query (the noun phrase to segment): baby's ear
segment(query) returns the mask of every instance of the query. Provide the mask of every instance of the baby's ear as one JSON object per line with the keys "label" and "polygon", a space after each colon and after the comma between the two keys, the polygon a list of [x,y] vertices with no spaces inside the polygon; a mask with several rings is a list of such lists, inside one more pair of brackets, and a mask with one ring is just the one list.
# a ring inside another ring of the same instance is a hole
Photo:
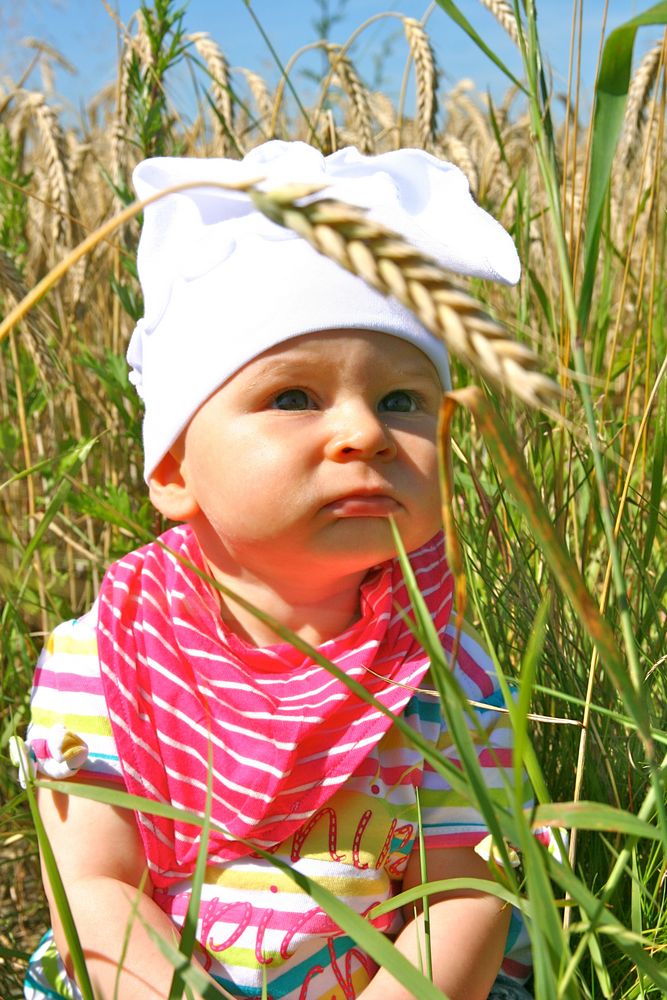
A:
{"label": "baby's ear", "polygon": [[150,500],[160,513],[169,520],[180,521],[189,521],[198,513],[199,507],[183,476],[181,469],[181,463],[170,450],[162,458],[153,471],[149,479],[149,490]]}

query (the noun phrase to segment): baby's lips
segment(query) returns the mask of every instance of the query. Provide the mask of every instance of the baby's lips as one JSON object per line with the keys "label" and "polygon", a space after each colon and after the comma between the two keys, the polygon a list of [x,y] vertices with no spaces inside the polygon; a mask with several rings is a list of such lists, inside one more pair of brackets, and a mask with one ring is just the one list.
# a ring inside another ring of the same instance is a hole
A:
{"label": "baby's lips", "polygon": [[387,517],[398,512],[400,508],[400,504],[390,496],[378,494],[353,494],[340,498],[326,506],[335,514],[341,517]]}

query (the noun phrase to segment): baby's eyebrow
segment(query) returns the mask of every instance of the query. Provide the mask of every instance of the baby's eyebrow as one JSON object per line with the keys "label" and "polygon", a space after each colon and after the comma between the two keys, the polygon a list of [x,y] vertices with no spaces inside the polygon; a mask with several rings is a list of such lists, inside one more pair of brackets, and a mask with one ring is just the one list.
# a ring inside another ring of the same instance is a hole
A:
{"label": "baby's eyebrow", "polygon": [[282,378],[286,376],[290,377],[303,371],[311,371],[321,366],[321,361],[314,358],[308,359],[273,359],[260,362],[254,367],[252,372],[253,380],[263,381],[272,378]]}
{"label": "baby's eyebrow", "polygon": [[405,379],[423,379],[427,380],[438,381],[437,373],[426,367],[408,368],[393,369],[390,374],[396,378]]}
{"label": "baby's eyebrow", "polygon": [[[308,352],[304,351],[287,356],[262,359],[257,359],[252,369],[250,385],[260,387],[264,384],[276,381],[299,381],[321,375],[335,363],[330,359],[323,359],[319,352]],[[377,383],[383,382],[394,388],[400,383],[426,383],[440,387],[440,381],[436,371],[425,357],[424,364],[407,361],[405,365],[397,365],[386,362],[380,356],[373,370],[373,381]]]}

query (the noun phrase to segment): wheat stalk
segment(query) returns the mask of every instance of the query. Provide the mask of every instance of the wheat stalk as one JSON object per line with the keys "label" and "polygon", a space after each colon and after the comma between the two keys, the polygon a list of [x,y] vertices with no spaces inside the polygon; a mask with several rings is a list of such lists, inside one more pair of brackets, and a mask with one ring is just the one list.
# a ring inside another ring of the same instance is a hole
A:
{"label": "wheat stalk", "polygon": [[331,199],[323,199],[304,205],[296,202],[314,191],[288,185],[282,190],[263,192],[254,187],[247,190],[257,208],[279,225],[292,229],[319,251],[364,280],[383,294],[392,295],[415,313],[425,327],[443,340],[450,351],[496,386],[508,389],[531,406],[547,406],[561,391],[549,377],[536,370],[540,360],[531,348],[510,338],[505,328],[485,313],[476,299],[452,283],[449,274],[432,259],[422,254],[400,236],[371,220],[363,210]]}
{"label": "wheat stalk", "polygon": [[479,179],[477,167],[468,145],[452,133],[447,132],[443,137],[438,149],[438,153],[458,166],[467,177],[472,193],[477,192],[479,185]]}
{"label": "wheat stalk", "polygon": [[479,0],[494,16],[516,45],[519,45],[519,35],[520,27],[517,22],[513,5],[506,0]]}
{"label": "wheat stalk", "polygon": [[357,132],[356,140],[361,152],[368,154],[374,152],[374,143],[368,94],[361,81],[350,59],[344,53],[340,45],[326,44],[326,50],[332,69],[342,88],[350,100],[353,122]]}
{"label": "wheat stalk", "polygon": [[417,103],[416,124],[420,142],[425,149],[431,149],[435,140],[437,108],[436,96],[437,86],[437,72],[434,54],[427,34],[421,22],[409,17],[403,17],[403,25],[415,67],[417,94]]}
{"label": "wheat stalk", "polygon": [[[125,131],[128,119],[130,82],[130,70],[133,53],[132,45],[126,45],[121,54],[118,77],[116,103],[116,110],[111,131],[111,176],[114,184],[118,189],[122,185],[125,163]],[[116,194],[116,205],[120,208],[120,200]]]}
{"label": "wheat stalk", "polygon": [[457,96],[457,108],[463,119],[463,127],[462,132],[470,146],[474,145],[476,139],[480,152],[495,140],[490,129],[489,121],[475,100],[464,92]]}
{"label": "wheat stalk", "polygon": [[44,95],[38,92],[32,92],[27,99],[37,126],[45,156],[49,193],[53,204],[52,221],[52,238],[54,243],[60,242],[61,236],[66,246],[71,243],[70,205],[69,188],[63,148],[63,138],[59,123],[53,111],[45,102]]}
{"label": "wheat stalk", "polygon": [[273,106],[268,86],[263,78],[257,73],[241,66],[238,70],[245,78],[259,114],[259,121],[260,127],[265,123],[270,123],[273,111]]}
{"label": "wheat stalk", "polygon": [[231,97],[228,63],[221,49],[206,31],[188,34],[187,39],[194,44],[196,50],[204,61],[211,81],[211,91],[215,107],[221,120],[215,118],[214,125],[217,138],[223,155],[228,155],[230,151],[228,136],[233,130],[233,103]]}
{"label": "wheat stalk", "polygon": [[[43,380],[47,381],[47,373],[53,372],[54,366],[47,344],[47,339],[34,313],[29,313],[25,318],[27,328],[31,335],[25,341],[30,353]],[[0,292],[3,292],[8,301],[15,304],[23,300],[27,292],[20,274],[14,262],[4,249],[0,248]]]}
{"label": "wheat stalk", "polygon": [[131,40],[132,46],[137,55],[142,66],[146,70],[151,69],[154,65],[154,58],[146,20],[146,16],[142,8],[136,14],[137,25],[136,34]]}
{"label": "wheat stalk", "polygon": [[664,61],[664,51],[665,43],[664,39],[657,43],[642,59],[629,85],[622,132],[617,152],[617,162],[622,169],[628,166],[632,160],[641,126],[642,114],[648,101],[648,97],[655,82],[660,68]]}
{"label": "wheat stalk", "polygon": [[388,135],[394,133],[398,128],[398,123],[395,106],[388,96],[380,92],[371,92],[369,95],[369,104],[373,118],[379,124],[383,135]]}

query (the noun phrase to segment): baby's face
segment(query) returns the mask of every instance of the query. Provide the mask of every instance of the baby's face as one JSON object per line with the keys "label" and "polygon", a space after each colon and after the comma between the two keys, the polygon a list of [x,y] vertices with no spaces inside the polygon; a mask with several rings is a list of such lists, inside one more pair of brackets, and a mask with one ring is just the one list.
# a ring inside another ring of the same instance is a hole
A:
{"label": "baby's face", "polygon": [[436,445],[437,416],[442,390],[433,364],[417,347],[394,336],[370,331],[344,330],[305,335],[282,343],[247,364],[204,403],[193,418],[174,449],[186,485],[198,510],[191,521],[210,563],[266,574],[279,578],[281,574],[358,573],[395,554],[388,518],[393,515],[408,550],[420,547],[441,527]]}

